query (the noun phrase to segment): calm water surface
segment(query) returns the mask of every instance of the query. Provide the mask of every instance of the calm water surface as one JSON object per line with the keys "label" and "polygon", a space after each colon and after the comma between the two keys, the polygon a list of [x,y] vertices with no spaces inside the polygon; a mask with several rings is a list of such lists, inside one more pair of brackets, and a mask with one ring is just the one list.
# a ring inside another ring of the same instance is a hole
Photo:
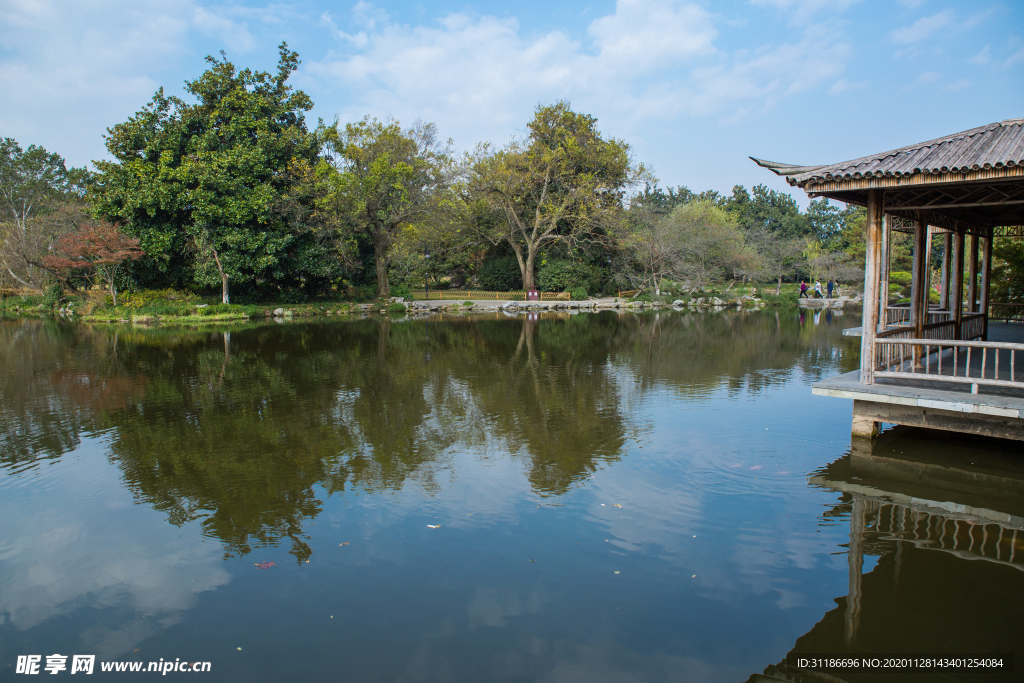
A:
{"label": "calm water surface", "polygon": [[[1016,452],[893,429],[872,449],[850,448],[850,402],[811,396],[810,383],[857,367],[858,340],[840,336],[855,316],[762,313],[591,315],[272,324],[201,330],[104,328],[36,321],[0,321],[0,678],[14,680],[18,654],[95,654],[99,661],[209,660],[211,674],[167,674],[221,681],[776,681],[790,652],[1014,652],[1024,657],[1024,486]],[[854,671],[842,680],[1015,680],[1012,674],[868,677]],[[96,679],[132,680],[132,674],[97,674]]]}

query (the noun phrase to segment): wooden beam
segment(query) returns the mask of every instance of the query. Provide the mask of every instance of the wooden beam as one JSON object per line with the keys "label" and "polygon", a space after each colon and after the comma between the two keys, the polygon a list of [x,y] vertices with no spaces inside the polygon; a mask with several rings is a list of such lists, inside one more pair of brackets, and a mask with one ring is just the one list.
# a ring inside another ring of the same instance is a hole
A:
{"label": "wooden beam", "polygon": [[865,262],[864,299],[862,326],[861,367],[860,377],[863,384],[873,384],[875,345],[878,323],[878,290],[881,260],[883,191],[879,190],[870,190],[867,194],[867,214],[865,223],[866,253]]}
{"label": "wooden beam", "polygon": [[1024,204],[1024,200],[1010,200],[1006,201],[979,202],[963,203],[935,204],[913,205],[905,205],[907,206],[895,205],[886,207],[886,210],[894,211],[899,210],[903,211],[910,210],[948,209],[967,208],[974,208],[1011,205]]}
{"label": "wooden beam", "polygon": [[1024,419],[1003,417],[974,412],[964,412],[901,404],[886,403],[854,399],[854,418],[864,424],[873,423],[884,423],[895,424],[1021,441],[1024,440]]}

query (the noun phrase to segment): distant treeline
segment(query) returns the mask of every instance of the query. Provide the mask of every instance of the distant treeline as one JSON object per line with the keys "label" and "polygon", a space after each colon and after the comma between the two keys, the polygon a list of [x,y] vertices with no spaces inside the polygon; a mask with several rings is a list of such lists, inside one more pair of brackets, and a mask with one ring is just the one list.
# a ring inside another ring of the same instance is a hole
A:
{"label": "distant treeline", "polygon": [[[649,169],[633,160],[628,143],[601,135],[594,117],[574,111],[567,102],[538,106],[524,133],[499,149],[483,144],[463,153],[439,137],[435,125],[371,119],[307,126],[305,116],[314,102],[287,83],[299,64],[298,55],[282,43],[276,73],[238,69],[224,57],[208,59],[208,70],[186,85],[189,101],[158,91],[147,105],[104,135],[111,160],[94,162],[95,170],[67,167],[60,155],[4,137],[0,151],[0,285],[41,290],[55,282],[74,288],[97,276],[124,290],[172,288],[221,291],[225,301],[294,301],[322,297],[386,297],[429,285],[504,290],[530,288],[591,294],[626,289],[676,293],[738,281],[776,284],[799,277],[857,279],[863,268],[863,210],[815,200],[802,212],[791,196],[759,185],[750,190],[736,185],[730,195],[660,186]],[[88,236],[103,233],[96,224],[114,224],[126,243],[96,246]],[[909,268],[909,245],[897,238],[895,270]],[[104,248],[108,262],[139,247],[145,255],[102,270]]]}

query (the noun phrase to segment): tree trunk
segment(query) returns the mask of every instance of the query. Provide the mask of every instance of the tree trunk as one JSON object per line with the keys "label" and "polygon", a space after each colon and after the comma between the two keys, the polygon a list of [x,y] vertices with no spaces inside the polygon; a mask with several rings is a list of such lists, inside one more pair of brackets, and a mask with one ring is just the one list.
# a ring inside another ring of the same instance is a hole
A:
{"label": "tree trunk", "polygon": [[113,306],[116,308],[118,304],[117,299],[117,292],[115,283],[113,278],[111,278],[109,287],[112,297]]}
{"label": "tree trunk", "polygon": [[527,244],[528,251],[523,276],[524,289],[528,291],[535,288],[534,270],[537,248],[536,244]]}
{"label": "tree trunk", "polygon": [[777,286],[775,294],[776,296],[780,295],[782,283],[782,277],[781,274],[778,278],[777,282]]}
{"label": "tree trunk", "polygon": [[222,280],[222,304],[229,304],[229,297],[228,276],[223,269],[217,251],[211,247],[218,270]]}
{"label": "tree trunk", "polygon": [[386,247],[382,240],[374,239],[375,261],[378,287],[377,296],[380,299],[385,299],[390,297],[390,291],[387,270],[387,258]]}

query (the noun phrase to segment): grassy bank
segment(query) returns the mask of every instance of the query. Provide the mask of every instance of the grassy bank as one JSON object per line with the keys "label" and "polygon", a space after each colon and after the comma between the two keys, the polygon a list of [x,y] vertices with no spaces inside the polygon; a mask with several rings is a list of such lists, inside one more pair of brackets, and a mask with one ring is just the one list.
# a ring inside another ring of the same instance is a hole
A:
{"label": "grassy bank", "polygon": [[94,290],[70,296],[56,293],[8,296],[0,300],[0,316],[9,318],[18,317],[47,317],[55,315],[91,322],[106,323],[159,324],[163,323],[186,324],[218,323],[276,317],[323,317],[380,311],[401,312],[406,307],[393,304],[360,304],[338,301],[326,301],[297,304],[292,303],[224,304],[204,299],[194,294],[165,290],[157,292],[143,292],[127,294],[114,306],[109,295]]}

